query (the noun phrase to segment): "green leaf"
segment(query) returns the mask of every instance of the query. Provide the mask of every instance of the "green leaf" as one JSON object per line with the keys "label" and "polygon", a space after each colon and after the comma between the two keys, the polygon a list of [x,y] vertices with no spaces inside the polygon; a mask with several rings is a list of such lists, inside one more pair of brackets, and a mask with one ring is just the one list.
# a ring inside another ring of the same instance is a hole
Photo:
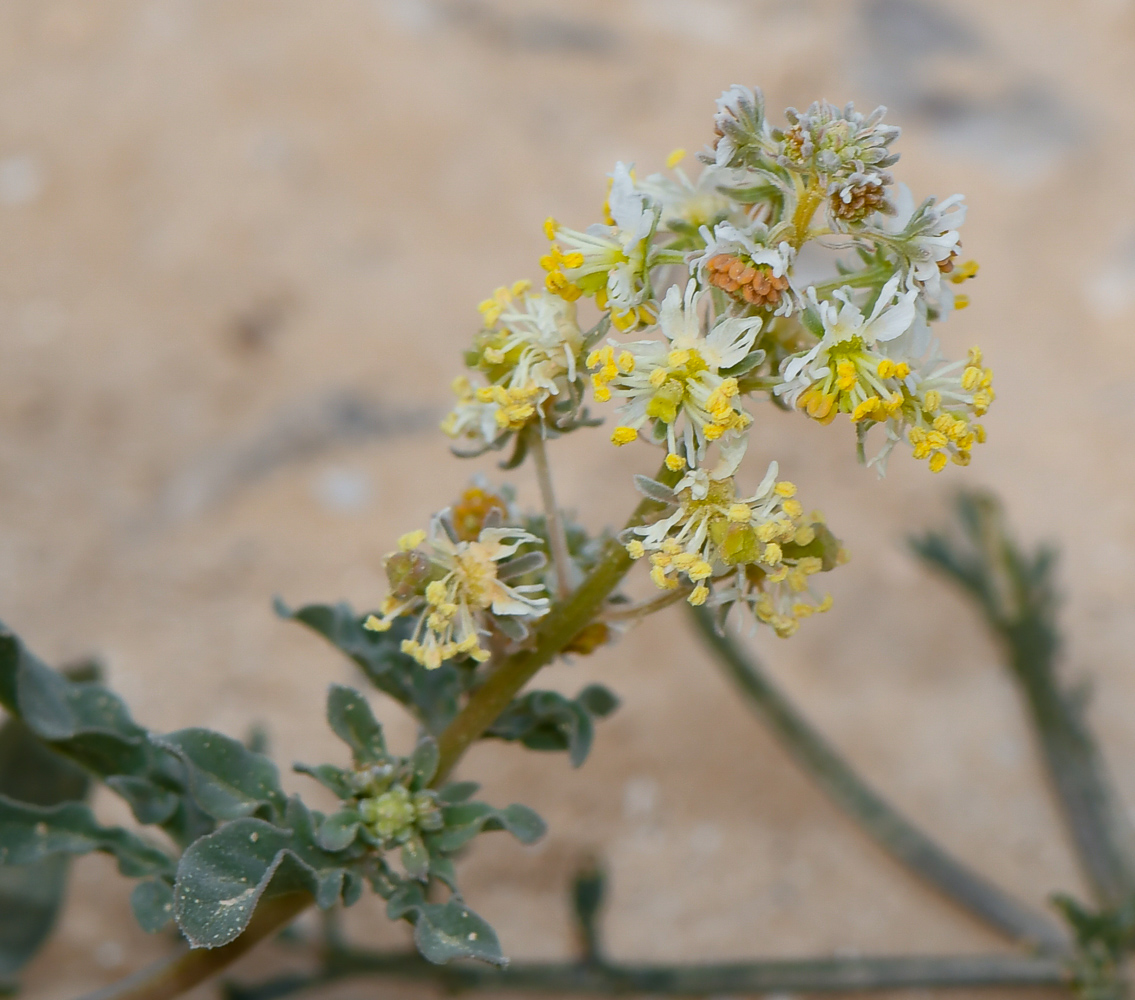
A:
{"label": "green leaf", "polygon": [[439,762],[439,751],[436,741],[427,736],[419,741],[410,759],[410,764],[413,775],[412,790],[418,790],[427,786],[436,773]]}
{"label": "green leaf", "polygon": [[173,874],[173,860],[164,853],[123,828],[101,826],[87,805],[77,802],[67,802],[48,807],[33,806],[0,796],[0,865],[19,865],[33,863],[56,854],[80,854],[99,851],[115,856],[121,873],[131,877]]}
{"label": "green leaf", "polygon": [[340,898],[347,873],[339,860],[319,849],[310,839],[310,815],[289,801],[289,819],[302,829],[288,829],[251,817],[234,820],[190,845],[179,862],[174,890],[175,912],[179,926],[194,947],[214,948],[231,942],[245,929],[261,899],[298,891],[309,891],[321,908],[329,908]]}
{"label": "green leaf", "polygon": [[618,705],[618,698],[602,685],[589,685],[573,700],[553,691],[531,691],[514,700],[487,731],[485,737],[520,742],[529,749],[549,751],[568,750],[573,766],[579,767],[589,754],[594,734],[593,718],[609,715]]}
{"label": "green leaf", "polygon": [[[62,905],[70,859],[65,855],[55,855],[31,863],[14,867],[0,867],[0,983],[9,982],[40,949],[50,934]],[[66,801],[77,801],[86,797],[88,778],[77,766],[47,748],[20,719],[11,717],[0,728],[0,794],[32,805],[51,806]]]}
{"label": "green leaf", "polygon": [[472,958],[497,966],[507,965],[496,934],[490,925],[458,899],[452,898],[444,904],[424,904],[417,908],[414,924],[414,939],[420,953],[430,962],[440,965],[457,958]]}
{"label": "green leaf", "polygon": [[292,766],[295,772],[307,775],[313,778],[336,795],[340,799],[348,799],[354,796],[356,790],[351,782],[352,772],[334,765],[327,764],[315,766],[297,763]]}
{"label": "green leaf", "polygon": [[351,749],[356,763],[361,765],[383,762],[387,756],[381,723],[376,720],[367,701],[356,690],[340,685],[332,685],[329,690],[327,706],[327,717],[330,727]]}
{"label": "green leaf", "polygon": [[0,867],[0,987],[9,984],[13,978],[42,947],[54,927],[65,892],[69,864],[66,855],[55,855],[36,862],[13,867]]}
{"label": "green leaf", "polygon": [[476,782],[465,781],[447,783],[437,793],[438,800],[442,803],[450,803],[454,804],[465,801],[477,792],[481,786]]}
{"label": "green leaf", "polygon": [[327,851],[334,852],[343,850],[350,846],[356,838],[361,821],[359,813],[353,809],[344,809],[326,818],[320,825],[316,839],[320,847]]}
{"label": "green leaf", "polygon": [[448,662],[435,670],[425,670],[400,649],[402,641],[410,636],[413,626],[411,619],[397,619],[388,632],[373,632],[362,627],[366,617],[355,612],[345,603],[334,605],[309,605],[293,611],[277,599],[274,607],[280,616],[303,624],[322,636],[356,663],[376,687],[408,708],[430,734],[439,734],[457,714],[460,697],[472,681],[473,669]]}
{"label": "green leaf", "polygon": [[154,743],[175,753],[185,763],[191,796],[207,814],[218,821],[231,820],[261,812],[276,816],[282,811],[285,800],[275,765],[267,758],[250,750],[238,740],[202,728],[189,728],[161,737],[151,737]]}
{"label": "green leaf", "polygon": [[520,804],[513,804],[500,811],[483,802],[467,802],[441,807],[445,825],[442,830],[428,834],[425,839],[432,852],[451,853],[459,849],[480,833],[505,829],[523,843],[530,844],[538,840],[546,831],[546,824],[532,809]]}
{"label": "green leaf", "polygon": [[422,881],[426,880],[430,869],[430,855],[420,837],[414,836],[402,846],[401,859],[403,867],[408,875],[412,878]]}
{"label": "green leaf", "polygon": [[146,933],[156,933],[168,925],[174,918],[173,890],[167,882],[155,878],[138,883],[132,892],[130,902],[135,919]]}
{"label": "green leaf", "polygon": [[127,799],[141,823],[159,823],[177,843],[184,845],[212,828],[212,821],[187,797],[185,768],[174,754],[149,742],[147,731],[133,722],[124,704],[112,692],[92,681],[73,681],[52,670],[31,654],[17,637],[0,624],[0,703],[26,724],[31,732],[51,749],[97,775]]}

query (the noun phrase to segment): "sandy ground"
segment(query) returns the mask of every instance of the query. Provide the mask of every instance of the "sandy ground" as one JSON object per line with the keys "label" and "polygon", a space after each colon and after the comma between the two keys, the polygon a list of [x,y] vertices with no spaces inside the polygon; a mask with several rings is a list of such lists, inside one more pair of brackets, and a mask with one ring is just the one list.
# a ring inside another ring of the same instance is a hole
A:
{"label": "sandy ground", "polygon": [[[855,465],[851,431],[764,411],[747,462],[751,477],[773,456],[846,540],[855,560],[831,580],[837,608],[790,641],[756,640],[777,677],[865,774],[941,841],[1029,901],[1083,888],[1040,778],[1015,694],[969,609],[904,554],[903,537],[940,519],[953,489],[982,484],[1000,492],[1025,537],[1061,540],[1070,670],[1094,680],[1093,717],[1122,787],[1135,802],[1131,594],[1135,584],[1130,313],[1135,309],[1135,113],[1135,10],[1130,3],[682,2],[595,3],[325,0],[3,0],[0,16],[0,615],[52,663],[97,653],[140,720],[158,730],[202,723],[239,736],[262,721],[280,761],[331,759],[340,752],[320,718],[326,684],[353,679],[351,667],[302,630],[274,619],[269,599],[378,601],[381,554],[491,461],[457,462],[434,429],[486,290],[535,271],[546,214],[580,226],[596,218],[606,174],[619,158],[653,171],[676,145],[697,149],[708,138],[713,97],[733,81],[763,85],[773,109],[818,98],[888,104],[904,130],[900,174],[918,195],[967,193],[966,249],[983,264],[970,309],[948,324],[955,352],[983,344],[1000,394],[972,467],[936,476],[898,455],[885,483]],[[599,678],[625,699],[584,768],[503,746],[477,748],[461,771],[484,781],[490,800],[529,802],[552,826],[536,850],[488,837],[465,864],[466,892],[516,957],[563,956],[572,948],[563,888],[581,857],[594,850],[610,865],[609,947],[618,957],[703,959],[867,952],[968,952],[1003,945],[894,867],[808,785],[745,710],[673,614],[587,661],[552,669],[548,682],[571,692]],[[133,926],[126,883],[100,857],[80,861],[59,935],[27,972],[28,997],[62,998],[117,978],[170,948]],[[648,472],[654,454],[609,449],[599,433],[554,445],[562,499],[591,526],[621,520],[632,501],[628,463]],[[359,939],[396,945],[406,934],[365,904],[350,919]],[[285,960],[268,948],[246,960],[242,976],[264,975]],[[393,705],[380,708],[403,741],[413,736]],[[366,984],[369,996],[409,995],[400,985]]]}

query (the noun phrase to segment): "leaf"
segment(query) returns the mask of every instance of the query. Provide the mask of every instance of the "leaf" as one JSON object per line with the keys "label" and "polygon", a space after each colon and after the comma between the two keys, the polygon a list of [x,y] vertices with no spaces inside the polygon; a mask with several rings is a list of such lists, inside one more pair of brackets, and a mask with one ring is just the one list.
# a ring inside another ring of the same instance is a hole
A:
{"label": "leaf", "polygon": [[55,924],[65,891],[69,864],[66,855],[55,855],[36,862],[13,867],[0,867],[0,987],[7,984],[40,949],[50,934]]}
{"label": "leaf", "polygon": [[418,790],[427,786],[437,771],[439,760],[439,750],[436,741],[427,736],[419,741],[410,759],[410,766],[413,774],[412,789]]}
{"label": "leaf", "polygon": [[601,685],[589,685],[573,700],[556,692],[544,691],[531,691],[514,700],[485,733],[485,737],[520,742],[530,749],[552,751],[568,749],[573,766],[579,767],[588,756],[594,737],[593,718],[609,715],[619,704],[617,697]]}
{"label": "leaf", "polygon": [[410,877],[421,881],[425,881],[430,870],[430,855],[421,839],[416,836],[410,839],[402,846],[401,859],[403,867]]}
{"label": "leaf", "polygon": [[480,786],[478,782],[464,781],[447,783],[437,793],[438,800],[442,803],[459,803],[469,798],[479,790]]}
{"label": "leaf", "polygon": [[245,929],[261,899],[297,891],[309,891],[321,908],[328,908],[340,898],[347,873],[337,859],[321,851],[300,832],[250,817],[231,821],[190,845],[179,862],[174,890],[175,913],[179,926],[193,947],[215,948],[231,942]]}
{"label": "leaf", "polygon": [[293,611],[278,599],[275,603],[276,612],[282,617],[299,622],[321,635],[356,663],[376,687],[408,708],[429,732],[436,735],[456,716],[460,697],[472,680],[473,670],[448,662],[433,670],[424,670],[409,656],[401,652],[401,642],[410,636],[414,623],[409,619],[397,619],[388,632],[375,632],[363,628],[364,616],[357,615],[345,602],[335,605],[309,605]]}
{"label": "leaf", "polygon": [[138,883],[132,892],[130,900],[133,913],[141,928],[148,933],[156,933],[169,924],[174,918],[173,890],[166,881],[151,879]]}
{"label": "leaf", "polygon": [[123,828],[101,826],[87,805],[77,802],[67,802],[48,807],[35,806],[0,796],[0,865],[20,865],[33,863],[57,854],[81,854],[98,851],[115,855],[120,873],[132,877],[154,874],[173,874],[173,860],[164,853]]}
{"label": "leaf", "polygon": [[327,764],[314,766],[298,763],[293,765],[293,770],[311,777],[330,790],[341,800],[352,798],[356,791],[351,782],[351,772],[333,765]]}
{"label": "leaf", "polygon": [[366,700],[356,690],[340,685],[332,685],[329,690],[327,706],[327,718],[332,730],[350,747],[357,765],[379,763],[386,759],[386,748],[381,725],[375,718]]}
{"label": "leaf", "polygon": [[539,815],[529,808],[519,804],[513,804],[500,811],[484,802],[467,802],[454,805],[443,805],[442,810],[445,825],[442,830],[426,835],[425,841],[432,852],[453,853],[480,833],[505,829],[524,844],[535,843],[546,831],[546,825]]}
{"label": "leaf", "polygon": [[[50,934],[62,905],[70,859],[65,855],[55,855],[31,863],[14,867],[0,867],[0,983],[9,982],[40,949]],[[83,800],[87,792],[88,779],[80,769],[60,755],[49,750],[20,719],[11,717],[0,728],[0,794],[32,805],[49,806],[62,802]]]}
{"label": "leaf", "polygon": [[203,810],[214,819],[223,821],[244,817],[263,810],[274,816],[282,811],[285,800],[275,764],[262,755],[251,751],[240,741],[206,729],[189,728],[161,737],[152,737],[153,743],[175,753],[186,765],[190,793]]}
{"label": "leaf", "polygon": [[[186,795],[185,769],[175,755],[149,742],[147,731],[134,723],[121,699],[94,681],[72,681],[48,667],[29,652],[16,636],[0,624],[0,703],[28,726],[29,730],[51,749],[103,779],[127,799],[141,823],[158,823],[181,846],[212,829],[212,821]],[[169,794],[177,798],[171,811]]]}
{"label": "leaf", "polygon": [[424,904],[417,908],[414,926],[414,939],[420,953],[433,964],[443,964],[456,958],[472,958],[497,966],[507,966],[507,961],[502,954],[498,937],[490,925],[455,897],[444,904]]}
{"label": "leaf", "polygon": [[320,825],[316,839],[320,847],[327,851],[334,852],[344,850],[353,843],[357,835],[361,821],[359,813],[353,809],[344,809],[326,818]]}

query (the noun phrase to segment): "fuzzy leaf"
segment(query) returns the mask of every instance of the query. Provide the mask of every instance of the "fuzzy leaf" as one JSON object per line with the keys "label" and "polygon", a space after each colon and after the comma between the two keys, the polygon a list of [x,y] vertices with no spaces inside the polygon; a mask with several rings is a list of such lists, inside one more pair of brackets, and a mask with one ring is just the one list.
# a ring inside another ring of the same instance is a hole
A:
{"label": "fuzzy leaf", "polygon": [[123,828],[101,826],[87,805],[77,802],[66,802],[55,806],[43,807],[22,803],[0,796],[0,865],[20,865],[33,863],[56,854],[83,854],[98,850],[115,856],[121,873],[130,877],[154,874],[172,874],[174,861],[164,853]]}
{"label": "fuzzy leaf", "polygon": [[453,853],[480,833],[505,829],[523,843],[528,844],[533,843],[546,833],[546,824],[533,810],[520,804],[513,804],[500,811],[483,802],[468,802],[459,804],[443,806],[442,810],[445,826],[439,831],[426,835],[426,841],[432,852]]}
{"label": "fuzzy leaf", "polygon": [[155,933],[166,927],[174,918],[173,890],[167,882],[155,878],[141,882],[135,886],[130,899],[132,909],[135,919],[146,933]]}
{"label": "fuzzy leaf", "polygon": [[359,813],[353,809],[344,809],[327,817],[320,825],[316,839],[320,847],[329,852],[343,851],[353,843],[357,835],[361,821]]}
{"label": "fuzzy leaf", "polygon": [[455,898],[443,904],[425,904],[417,908],[417,915],[414,924],[414,939],[420,953],[430,962],[440,965],[457,958],[472,958],[497,966],[505,966],[507,962],[502,953],[496,933],[486,921]]}
{"label": "fuzzy leaf", "polygon": [[203,810],[215,820],[230,820],[262,812],[272,815],[281,812],[285,800],[275,765],[266,757],[250,750],[240,741],[206,729],[192,728],[151,739],[158,745],[175,753],[186,765],[190,793]]}
{"label": "fuzzy leaf", "polygon": [[593,718],[609,715],[618,705],[618,697],[600,685],[589,685],[573,700],[556,692],[544,691],[531,691],[514,700],[485,733],[485,737],[520,742],[530,749],[553,751],[568,749],[573,766],[579,767],[586,759],[592,745],[594,733]]}
{"label": "fuzzy leaf", "polygon": [[419,741],[410,759],[410,764],[413,774],[412,786],[414,790],[426,787],[436,773],[439,761],[439,751],[436,741],[427,736]]}
{"label": "fuzzy leaf", "polygon": [[297,763],[293,765],[293,770],[311,777],[330,790],[341,800],[349,799],[355,794],[355,790],[350,781],[351,772],[333,765],[327,764],[314,766]]}
{"label": "fuzzy leaf", "polygon": [[332,685],[328,692],[327,719],[332,729],[350,748],[357,764],[379,763],[386,759],[386,748],[381,724],[376,720],[366,700],[356,690],[340,685]]}
{"label": "fuzzy leaf", "polygon": [[260,899],[297,891],[311,892],[320,908],[329,908],[340,898],[346,873],[337,860],[319,849],[297,830],[283,828],[259,819],[249,817],[229,822],[213,833],[192,843],[179,862],[174,890],[175,912],[179,925],[193,947],[214,948],[231,942],[245,929]]}

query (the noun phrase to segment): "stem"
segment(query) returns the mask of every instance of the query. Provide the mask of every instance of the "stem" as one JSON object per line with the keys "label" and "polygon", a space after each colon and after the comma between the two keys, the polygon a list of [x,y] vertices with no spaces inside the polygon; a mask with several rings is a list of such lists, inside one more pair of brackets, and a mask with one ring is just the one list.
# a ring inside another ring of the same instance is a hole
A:
{"label": "stem", "polygon": [[557,583],[557,597],[561,602],[572,591],[572,566],[563,521],[556,500],[548,462],[545,441],[538,427],[533,424],[529,429],[529,450],[533,457],[544,511],[549,541]]}
{"label": "stem", "polygon": [[1052,957],[1001,956],[883,957],[782,960],[719,964],[659,965],[545,962],[517,963],[503,969],[471,964],[432,965],[415,953],[388,953],[352,949],[328,954],[324,970],[309,976],[287,976],[252,987],[229,986],[227,1000],[269,1000],[346,977],[370,975],[436,982],[448,991],[483,990],[606,995],[647,994],[677,996],[736,995],[772,992],[843,992],[929,988],[990,987],[1057,987],[1069,984],[1069,976],[1062,962]]}
{"label": "stem", "polygon": [[[580,587],[542,619],[534,632],[535,647],[507,658],[472,695],[464,707],[438,739],[440,757],[438,770],[433,780],[435,786],[445,779],[468,747],[487,730],[526,683],[544,666],[551,662],[579,631],[593,620],[604,601],[624,577],[632,562],[623,544],[614,538],[608,540],[597,563]],[[649,516],[665,508],[656,501],[644,497],[626,524],[626,528],[638,526]],[[683,474],[673,472],[663,465],[654,478],[668,487],[675,485]]]}
{"label": "stem", "polygon": [[1053,790],[1084,872],[1101,906],[1119,907],[1135,896],[1135,842],[1130,823],[1113,789],[1104,760],[1083,715],[1082,705],[1074,693],[1062,690],[1055,671],[1055,645],[1037,641],[1037,625],[1027,620],[1001,627],[1010,665],[1020,684],[1044,758]]}
{"label": "stem", "polygon": [[894,271],[881,268],[868,268],[861,271],[852,273],[833,280],[815,285],[817,297],[823,297],[845,286],[858,287],[870,286],[883,279],[889,278]]}
{"label": "stem", "polygon": [[790,701],[765,676],[757,664],[728,637],[717,632],[710,614],[703,609],[692,609],[697,629],[725,672],[732,678],[764,721],[797,762],[810,774],[827,796],[864,830],[880,847],[957,904],[1014,941],[1052,951],[1065,951],[1069,943],[1059,926],[1030,909],[947,853],[870,788],[828,742],[800,715]]}
{"label": "stem", "polygon": [[312,897],[305,893],[294,893],[271,899],[259,905],[246,930],[234,942],[219,948],[190,950],[182,948],[178,953],[105,988],[85,995],[81,1000],[169,1000],[198,985],[239,958],[263,939],[281,930],[313,902]]}
{"label": "stem", "polygon": [[602,613],[601,617],[604,622],[620,622],[635,621],[668,607],[688,597],[694,587],[687,585],[683,585],[649,600],[633,605],[617,605]]}

